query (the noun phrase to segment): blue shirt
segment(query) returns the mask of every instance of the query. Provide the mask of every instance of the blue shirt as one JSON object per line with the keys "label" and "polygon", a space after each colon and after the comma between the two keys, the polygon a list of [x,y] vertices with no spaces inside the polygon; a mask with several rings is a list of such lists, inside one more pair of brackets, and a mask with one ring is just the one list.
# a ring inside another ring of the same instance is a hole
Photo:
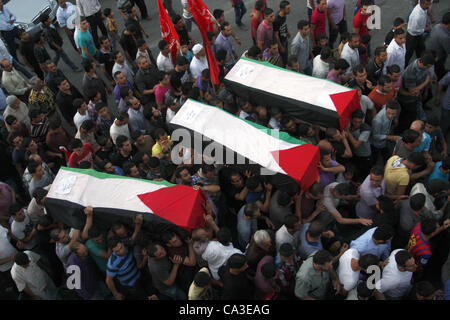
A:
{"label": "blue shirt", "polygon": [[243,216],[244,214],[244,210],[245,206],[243,206],[240,210],[238,214],[237,220],[238,220],[237,224],[238,240],[239,245],[244,249],[245,249],[247,245],[250,241],[251,237],[258,229],[257,225],[257,221],[255,218],[250,220],[244,220]]}
{"label": "blue shirt", "polygon": [[375,117],[372,121],[372,145],[377,148],[381,149],[386,147],[386,138],[390,133],[392,124],[392,120],[389,119],[386,114],[386,107],[384,107]]}
{"label": "blue shirt", "polygon": [[235,62],[233,54],[233,48],[230,40],[229,37],[226,37],[220,32],[216,39],[215,44],[216,49],[215,47],[216,52],[221,49],[226,50],[229,57],[229,59],[226,63],[227,66],[232,66]]}
{"label": "blue shirt", "polygon": [[[90,32],[89,31],[83,32],[79,29],[78,38],[78,44],[80,48],[80,49],[85,46],[87,50],[88,53],[93,57],[97,56],[96,55],[97,50],[94,43],[93,38]],[[87,58],[87,57],[82,50],[82,56],[83,58]]]}
{"label": "blue shirt", "polygon": [[108,276],[113,277],[117,277],[120,283],[124,286],[133,286],[140,277],[140,273],[137,268],[133,253],[133,252],[126,247],[126,254],[123,256],[119,256],[113,252],[108,260],[106,272]]}
{"label": "blue shirt", "polygon": [[316,251],[323,249],[323,247],[321,241],[313,242],[308,241],[306,233],[309,231],[310,223],[306,223],[308,224],[303,225],[301,229],[299,230],[297,238],[298,244],[297,243],[298,253],[300,257],[300,258],[306,260],[310,255]]}
{"label": "blue shirt", "polygon": [[431,143],[431,138],[429,134],[425,132],[424,132],[422,137],[422,141],[420,145],[413,150],[414,152],[418,152],[429,151]]}
{"label": "blue shirt", "polygon": [[[75,6],[71,3],[70,2],[66,2],[66,8],[58,7],[56,15],[57,20],[61,28],[68,27],[73,23],[70,21],[70,18],[75,15],[74,14],[76,10]],[[67,25],[69,22],[69,26]],[[70,28],[68,29],[72,29],[74,28]],[[74,23],[75,21],[72,22]]]}
{"label": "blue shirt", "polygon": [[6,97],[2,89],[0,87],[0,113],[3,113],[7,106],[6,99]]}
{"label": "blue shirt", "polygon": [[440,162],[437,162],[434,169],[430,175],[428,181],[430,181],[434,179],[444,180],[445,181],[449,181],[450,175],[450,173],[444,174],[442,173],[440,169],[442,165],[442,161],[438,161]]}
{"label": "blue shirt", "polygon": [[16,19],[16,18],[4,4],[3,9],[3,11],[0,11],[0,30],[3,31],[10,31],[15,28],[14,23],[12,24],[8,23],[8,21],[13,20],[15,23]]}
{"label": "blue shirt", "polygon": [[355,249],[359,252],[360,255],[367,254],[372,254],[376,256],[382,260],[384,260],[389,257],[391,250],[391,240],[384,244],[376,245],[373,240],[372,237],[377,227],[370,229],[358,238],[354,240],[350,243],[350,248]]}

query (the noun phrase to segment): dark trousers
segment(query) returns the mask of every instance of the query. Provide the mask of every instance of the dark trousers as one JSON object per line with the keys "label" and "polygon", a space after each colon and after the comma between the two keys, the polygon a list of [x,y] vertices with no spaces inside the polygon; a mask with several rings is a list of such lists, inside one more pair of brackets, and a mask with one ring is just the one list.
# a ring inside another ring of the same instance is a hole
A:
{"label": "dark trousers", "polygon": [[383,166],[383,168],[386,162],[392,154],[392,153],[388,147],[381,148],[377,148],[372,145],[371,147],[372,151],[372,167],[376,165]]}
{"label": "dark trousers", "polygon": [[176,13],[173,9],[172,4],[172,0],[164,0],[163,3],[163,4],[169,15],[171,17],[175,15],[176,15]]}
{"label": "dark trousers", "polygon": [[235,21],[238,26],[242,25],[242,18],[245,14],[247,11],[247,10],[243,1],[241,3],[237,4],[234,6],[235,16]]}
{"label": "dark trousers", "polygon": [[13,56],[14,59],[18,60],[17,54],[16,51],[17,50],[16,46],[15,39],[18,39],[18,28],[16,27],[9,31],[2,31],[2,35],[8,48],[9,53]]}
{"label": "dark trousers", "polygon": [[146,19],[148,17],[148,13],[146,5],[144,0],[133,0],[131,1],[134,7],[134,5],[136,5],[138,6],[141,13],[141,15],[142,19]]}
{"label": "dark trousers", "polygon": [[330,48],[334,48],[333,47],[338,35],[338,33],[342,36],[343,33],[347,32],[347,24],[346,20],[343,19],[340,23],[337,24],[338,28],[339,29],[333,29],[330,25],[329,28],[329,44]]}
{"label": "dark trousers", "polygon": [[414,101],[404,101],[400,95],[398,98],[398,102],[399,102],[401,106],[401,110],[399,118],[399,121],[396,130],[396,132],[401,133],[410,128],[411,123],[418,118],[417,110],[417,106],[419,102],[418,100]]}
{"label": "dark trousers", "polygon": [[74,49],[74,50],[78,52],[79,49],[76,46],[74,39],[74,28],[73,30],[69,30],[65,29],[65,31],[69,40],[72,45]]}
{"label": "dark trousers", "polygon": [[366,157],[353,156],[352,161],[353,165],[355,166],[357,170],[356,175],[356,181],[359,182],[363,182],[365,178],[366,178],[370,171],[372,163],[372,156]]}
{"label": "dark trousers", "polygon": [[98,38],[97,27],[102,31],[103,36],[108,36],[108,34],[105,26],[102,20],[102,13],[100,9],[98,12],[86,18],[90,25],[91,29],[92,36],[95,44],[98,49],[100,47]]}
{"label": "dark trousers", "polygon": [[414,51],[416,54],[416,58],[420,58],[422,54],[425,50],[426,49],[425,44],[425,39],[422,35],[416,36],[414,36],[410,35],[407,31],[406,36],[406,46],[405,65],[405,69],[408,65],[410,60],[413,55]]}
{"label": "dark trousers", "polygon": [[309,23],[311,23],[311,19],[313,11],[311,8],[307,8],[308,19]]}
{"label": "dark trousers", "polygon": [[119,292],[123,294],[124,295],[126,300],[146,300],[148,295],[144,285],[143,284],[142,278],[141,278],[132,286],[124,286],[117,281],[118,285]]}

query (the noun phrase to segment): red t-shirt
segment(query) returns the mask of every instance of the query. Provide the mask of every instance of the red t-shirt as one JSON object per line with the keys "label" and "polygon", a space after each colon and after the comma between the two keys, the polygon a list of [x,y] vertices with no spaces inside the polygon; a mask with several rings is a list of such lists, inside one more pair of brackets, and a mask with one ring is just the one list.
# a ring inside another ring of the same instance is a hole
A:
{"label": "red t-shirt", "polygon": [[259,25],[263,19],[263,15],[264,16],[262,12],[261,11],[256,19],[255,16],[257,13],[254,14],[251,19],[251,37],[256,39],[256,32],[259,26]]}
{"label": "red t-shirt", "polygon": [[314,32],[314,35],[322,34],[326,34],[326,12],[320,12],[317,7],[316,7],[312,14],[311,19],[311,24],[317,25]]}
{"label": "red t-shirt", "polygon": [[367,21],[370,16],[371,15],[362,15],[361,13],[361,9],[360,9],[353,19],[353,27],[359,29],[359,36],[361,37],[369,33],[369,30],[367,26]]}
{"label": "red t-shirt", "polygon": [[93,163],[93,157],[95,153],[94,149],[90,143],[84,143],[83,146],[83,152],[81,156],[79,156],[74,152],[70,155],[69,162],[69,167],[74,168],[78,168],[80,163],[84,161],[89,161],[87,162]]}
{"label": "red t-shirt", "polygon": [[395,88],[391,88],[393,89],[387,94],[383,94],[378,92],[376,86],[370,93],[368,96],[374,104],[375,108],[378,113],[382,108],[382,106],[386,104],[390,101],[394,99],[396,93]]}

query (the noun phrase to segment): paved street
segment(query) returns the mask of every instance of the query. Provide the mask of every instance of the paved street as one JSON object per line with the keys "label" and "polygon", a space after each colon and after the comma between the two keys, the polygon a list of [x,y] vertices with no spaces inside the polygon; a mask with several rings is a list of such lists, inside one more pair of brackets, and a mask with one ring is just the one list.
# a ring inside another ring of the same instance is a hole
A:
{"label": "paved street", "polygon": [[[386,34],[391,28],[394,19],[399,16],[405,19],[409,13],[411,5],[409,0],[377,0],[375,3],[381,7],[381,30],[373,30],[371,33],[372,37],[371,44],[372,52],[378,45],[382,45]],[[242,42],[241,46],[234,43],[236,53],[240,55],[252,45],[252,41],[250,35],[250,16],[255,0],[244,0],[247,9],[247,13],[243,19],[246,30],[239,29],[235,24],[234,11],[230,4],[230,0],[203,0],[211,12],[215,9],[220,8],[224,10],[226,18],[231,24],[235,32]],[[157,46],[158,42],[161,38],[160,32],[159,19],[156,0],[146,0],[147,6],[151,20],[144,20],[142,24],[151,37],[147,40],[155,58],[156,58],[159,52]],[[292,10],[287,19],[289,32],[294,37],[297,31],[295,26],[299,20],[307,18],[306,0],[291,1]],[[103,8],[111,8],[115,14],[116,20],[119,25],[119,29],[123,31],[124,23],[123,19],[120,15],[116,5],[116,0],[99,0],[102,4]],[[450,9],[450,1],[446,0],[442,0],[438,3],[434,4],[433,9],[434,16],[438,22],[441,20],[443,13]],[[76,84],[80,87],[83,73],[73,73],[71,69],[60,60],[58,67]],[[64,40],[64,48],[74,62],[78,64],[81,62],[81,58],[74,50],[70,44],[64,32],[60,30]],[[346,13],[350,32],[352,27],[351,23],[356,2],[356,0],[347,0],[347,6]],[[182,14],[181,0],[172,0],[174,9],[177,13]],[[268,7],[272,8],[277,12],[280,0],[267,0]],[[201,41],[201,37],[195,25],[193,25],[192,35],[195,41]],[[116,112],[116,106],[111,96],[108,102],[112,112]],[[52,50],[48,51],[52,54]]]}

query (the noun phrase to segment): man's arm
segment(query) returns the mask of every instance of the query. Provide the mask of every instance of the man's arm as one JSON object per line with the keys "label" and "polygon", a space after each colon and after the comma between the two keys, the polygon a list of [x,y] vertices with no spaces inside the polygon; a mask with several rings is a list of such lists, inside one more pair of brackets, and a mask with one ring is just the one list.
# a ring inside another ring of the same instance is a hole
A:
{"label": "man's arm", "polygon": [[117,291],[116,287],[114,283],[113,277],[106,275],[106,279],[105,282],[107,286],[117,301],[118,300],[123,300],[124,298],[123,294]]}
{"label": "man's arm", "polygon": [[[337,29],[338,28],[336,24],[335,24],[331,14],[332,13],[332,9],[328,8],[327,9],[327,16],[329,24],[333,29]],[[344,16],[345,18],[345,15]]]}
{"label": "man's arm", "polygon": [[85,226],[81,235],[81,239],[85,241],[89,238],[88,233],[89,229],[92,227],[93,221],[93,208],[90,206],[89,206],[84,209],[84,212],[86,216],[86,222]]}
{"label": "man's arm", "polygon": [[41,298],[33,293],[31,289],[26,285],[24,289],[22,290],[30,297],[32,298],[30,299],[37,300],[41,300]]}
{"label": "man's arm", "polygon": [[193,242],[191,238],[189,238],[186,242],[188,245],[189,255],[186,257],[185,258],[183,262],[183,265],[190,266],[192,267],[196,265],[195,250],[194,252],[193,246]]}
{"label": "man's arm", "polygon": [[337,166],[331,167],[324,167],[320,161],[319,164],[319,169],[324,172],[328,172],[336,174],[340,173],[344,173],[345,172],[345,168],[343,165],[339,164]]}
{"label": "man's arm", "polygon": [[162,281],[165,285],[170,286],[172,286],[175,281],[179,267],[182,262],[182,258],[179,256],[175,256],[172,258],[170,258],[173,264],[169,278],[163,281]]}
{"label": "man's arm", "polygon": [[132,240],[134,241],[139,233],[141,229],[143,222],[143,216],[144,215],[140,214],[139,215],[138,214],[134,220],[135,224],[135,228],[133,233],[131,237]]}
{"label": "man's arm", "polygon": [[366,226],[370,226],[372,224],[372,220],[370,219],[364,219],[360,218],[356,219],[352,218],[345,218],[336,210],[329,213],[335,218],[335,219],[337,223],[342,224],[361,224]]}

